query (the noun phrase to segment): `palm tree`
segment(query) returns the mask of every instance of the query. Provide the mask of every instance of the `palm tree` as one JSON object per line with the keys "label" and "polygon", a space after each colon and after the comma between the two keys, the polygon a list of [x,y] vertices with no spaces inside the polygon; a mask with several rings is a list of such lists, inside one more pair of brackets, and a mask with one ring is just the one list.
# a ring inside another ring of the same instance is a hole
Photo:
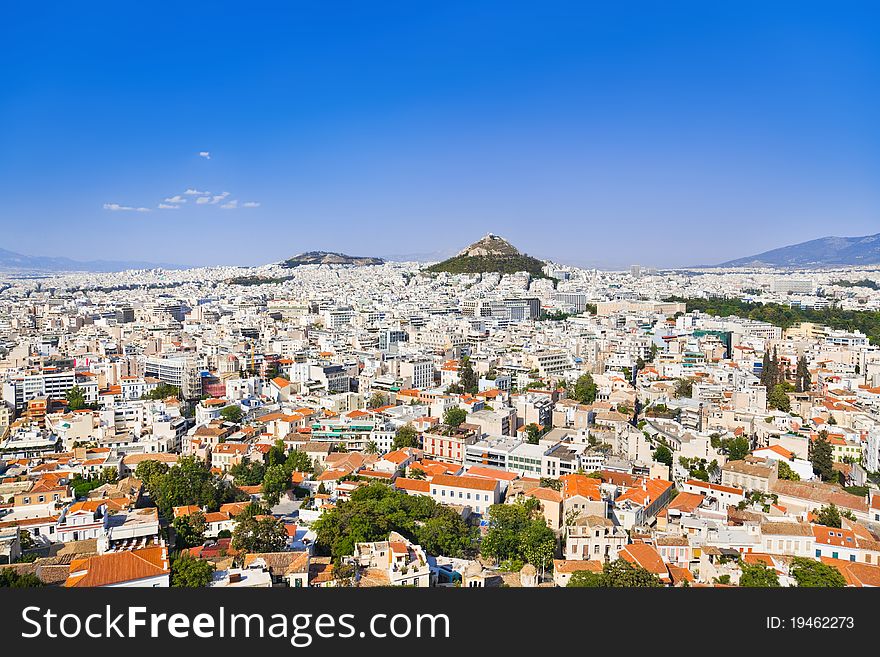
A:
{"label": "palm tree", "polygon": [[377,444],[373,441],[369,441],[365,447],[364,452],[368,454],[378,454],[378,448]]}

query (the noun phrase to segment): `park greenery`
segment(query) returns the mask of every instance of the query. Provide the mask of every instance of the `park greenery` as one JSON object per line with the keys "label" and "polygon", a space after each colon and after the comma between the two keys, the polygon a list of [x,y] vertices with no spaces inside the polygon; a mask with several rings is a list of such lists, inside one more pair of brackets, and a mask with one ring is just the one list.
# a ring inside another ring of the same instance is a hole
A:
{"label": "park greenery", "polygon": [[338,561],[342,556],[352,554],[356,543],[387,540],[389,533],[395,531],[423,546],[428,553],[457,557],[471,556],[475,553],[476,530],[465,522],[458,512],[425,496],[411,496],[377,481],[354,490],[349,499],[337,502],[336,507],[326,512],[314,522],[313,528],[317,535],[316,546],[321,553],[331,556]]}
{"label": "park greenery", "polygon": [[851,331],[858,330],[867,335],[873,344],[880,344],[880,311],[867,311],[845,310],[834,307],[817,309],[809,308],[791,307],[775,303],[758,303],[745,301],[735,298],[691,298],[671,297],[668,301],[684,302],[688,312],[695,310],[722,317],[735,316],[766,322],[786,329],[803,322],[809,322],[828,326],[833,329]]}

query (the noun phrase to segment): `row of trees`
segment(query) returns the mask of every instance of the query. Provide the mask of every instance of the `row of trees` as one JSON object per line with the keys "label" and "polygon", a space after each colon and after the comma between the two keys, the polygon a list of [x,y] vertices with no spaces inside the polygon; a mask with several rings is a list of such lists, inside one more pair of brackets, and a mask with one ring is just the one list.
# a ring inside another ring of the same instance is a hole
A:
{"label": "row of trees", "polygon": [[160,461],[147,460],[140,463],[135,470],[135,476],[143,481],[152,501],[166,518],[172,518],[174,506],[196,505],[215,512],[222,503],[247,500],[247,496],[234,487],[228,485],[215,477],[205,462],[192,456],[183,456],[172,468]]}

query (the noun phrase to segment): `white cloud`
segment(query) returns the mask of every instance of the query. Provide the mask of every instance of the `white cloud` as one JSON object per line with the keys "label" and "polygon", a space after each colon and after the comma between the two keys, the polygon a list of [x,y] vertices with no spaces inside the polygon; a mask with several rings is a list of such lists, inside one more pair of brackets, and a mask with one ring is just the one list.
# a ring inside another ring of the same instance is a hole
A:
{"label": "white cloud", "polygon": [[253,208],[260,207],[261,203],[259,202],[244,202],[241,207],[246,208]]}
{"label": "white cloud", "polygon": [[221,194],[212,196],[211,204],[216,204],[228,197],[231,194],[228,192],[222,192]]}
{"label": "white cloud", "polygon": [[210,160],[211,158],[210,152],[206,151],[200,151],[199,154],[200,157]]}
{"label": "white cloud", "polygon": [[179,207],[181,206],[172,204],[160,203],[158,206],[159,209],[179,209]]}
{"label": "white cloud", "polygon": [[223,209],[236,209],[238,206],[238,201],[236,200],[232,200],[220,206]]}
{"label": "white cloud", "polygon": [[149,212],[150,208],[127,206],[116,203],[103,203],[103,209],[111,211],[126,211],[145,212]]}
{"label": "white cloud", "polygon": [[196,198],[196,204],[207,204],[211,202],[211,201],[210,197],[204,196]]}
{"label": "white cloud", "polygon": [[179,204],[188,202],[186,201],[188,200],[179,194],[172,197],[166,198],[165,201],[167,203]]}
{"label": "white cloud", "polygon": [[184,195],[197,196],[210,195],[210,191],[202,191],[195,189],[189,188],[184,191]]}

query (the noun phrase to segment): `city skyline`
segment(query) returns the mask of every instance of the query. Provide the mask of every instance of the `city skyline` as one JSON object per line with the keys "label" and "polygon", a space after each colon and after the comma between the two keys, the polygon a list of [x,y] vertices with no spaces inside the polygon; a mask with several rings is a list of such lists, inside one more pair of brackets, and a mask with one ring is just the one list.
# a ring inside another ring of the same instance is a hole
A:
{"label": "city skyline", "polygon": [[0,97],[0,186],[4,248],[29,255],[177,263],[184,266],[261,265],[314,249],[356,255],[451,254],[488,232],[501,234],[529,255],[575,265],[620,268],[636,262],[660,268],[715,263],[818,237],[875,233],[880,202],[877,113],[880,49],[872,32],[876,9],[855,4],[849,13],[797,4],[797,15],[780,7],[749,13],[685,3],[637,11],[562,3],[539,10],[514,2],[501,15],[488,3],[452,3],[427,11],[394,3],[383,8],[350,6],[344,11],[278,4],[269,15],[224,5],[222,25],[203,25],[213,5],[193,2],[169,15],[101,4],[85,9],[57,5],[39,14],[24,6],[11,10],[0,52],[12,65]]}

